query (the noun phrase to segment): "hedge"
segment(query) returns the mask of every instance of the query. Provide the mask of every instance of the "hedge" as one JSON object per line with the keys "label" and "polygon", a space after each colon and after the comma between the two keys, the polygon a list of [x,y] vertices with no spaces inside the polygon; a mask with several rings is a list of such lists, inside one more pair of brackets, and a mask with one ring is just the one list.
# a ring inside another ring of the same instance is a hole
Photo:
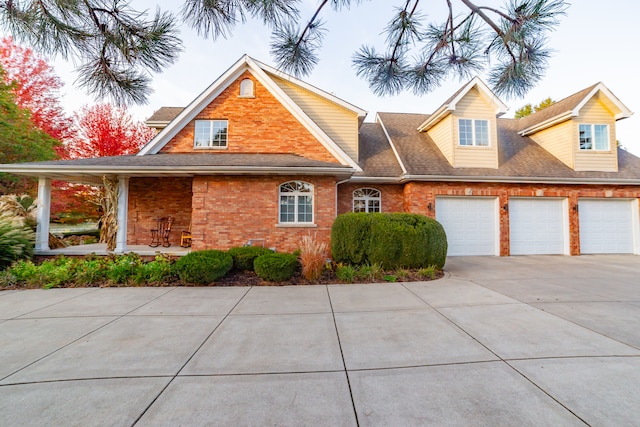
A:
{"label": "hedge", "polygon": [[287,253],[269,253],[257,257],[254,262],[254,270],[259,277],[265,280],[277,282],[291,279],[297,271],[299,267],[298,259],[296,255]]}
{"label": "hedge", "polygon": [[359,265],[366,263],[373,264],[379,264],[386,270],[401,268],[421,268],[434,265],[441,269],[446,261],[447,246],[446,235],[442,226],[435,220],[424,215],[403,213],[347,213],[337,217],[332,227],[331,242],[331,251],[335,262]]}
{"label": "hedge", "polygon": [[259,256],[272,252],[270,249],[258,246],[245,246],[243,247],[234,247],[229,249],[228,252],[233,258],[233,264],[234,268],[240,271],[253,271],[254,267],[254,260]]}
{"label": "hedge", "polygon": [[233,265],[233,258],[226,252],[218,250],[203,250],[189,253],[177,260],[173,267],[174,272],[178,275],[183,282],[194,284],[207,285],[225,276],[231,269]]}

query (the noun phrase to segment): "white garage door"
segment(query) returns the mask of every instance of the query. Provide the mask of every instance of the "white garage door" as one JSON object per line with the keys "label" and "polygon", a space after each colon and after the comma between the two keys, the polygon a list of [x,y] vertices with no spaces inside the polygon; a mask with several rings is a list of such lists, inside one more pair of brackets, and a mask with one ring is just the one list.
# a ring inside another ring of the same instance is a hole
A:
{"label": "white garage door", "polygon": [[509,203],[510,233],[510,255],[539,254],[568,254],[568,213],[565,207],[566,203],[565,199],[546,199],[510,198]]}
{"label": "white garage door", "polygon": [[633,253],[633,241],[634,235],[632,202],[628,200],[595,200],[579,199],[580,248],[582,254],[609,253]]}
{"label": "white garage door", "polygon": [[467,255],[499,255],[498,237],[497,202],[496,198],[446,197],[436,197],[436,218],[443,226],[447,234],[448,246],[448,255],[456,256]]}

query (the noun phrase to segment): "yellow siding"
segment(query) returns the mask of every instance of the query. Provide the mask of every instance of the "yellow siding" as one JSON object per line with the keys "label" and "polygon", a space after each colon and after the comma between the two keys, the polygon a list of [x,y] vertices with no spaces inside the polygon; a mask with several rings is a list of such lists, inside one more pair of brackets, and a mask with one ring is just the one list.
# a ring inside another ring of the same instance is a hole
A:
{"label": "yellow siding", "polygon": [[[496,118],[494,107],[485,100],[481,95],[476,88],[472,88],[457,104],[453,115],[453,167],[498,168],[498,152]],[[458,119],[484,119],[489,121],[489,147],[468,147],[459,145],[458,128]]]}
{"label": "yellow siding", "polygon": [[476,168],[480,167],[485,168],[491,168],[498,169],[498,160],[496,155],[497,151],[495,148],[487,147],[457,147],[455,151],[455,163],[454,167],[465,167]]}
{"label": "yellow siding", "polygon": [[336,104],[285,80],[272,75],[271,77],[286,94],[343,150],[354,160],[358,161],[358,118],[356,114]]}
{"label": "yellow siding", "polygon": [[[589,100],[585,106],[580,110],[578,119],[574,119],[572,144],[575,158],[574,169],[577,171],[618,171],[617,147],[615,129],[615,121],[613,113],[595,96]],[[609,151],[587,151],[579,149],[579,131],[578,123],[593,124],[605,124],[609,125]]]}
{"label": "yellow siding", "polygon": [[452,116],[449,115],[438,123],[427,132],[428,134],[436,144],[449,163],[453,165],[453,150],[452,137],[454,120]]}
{"label": "yellow siding", "polygon": [[573,146],[578,144],[577,135],[574,140],[573,136],[575,124],[568,120],[564,122],[543,130],[534,134],[529,137],[544,148],[550,153],[571,168],[573,168]]}

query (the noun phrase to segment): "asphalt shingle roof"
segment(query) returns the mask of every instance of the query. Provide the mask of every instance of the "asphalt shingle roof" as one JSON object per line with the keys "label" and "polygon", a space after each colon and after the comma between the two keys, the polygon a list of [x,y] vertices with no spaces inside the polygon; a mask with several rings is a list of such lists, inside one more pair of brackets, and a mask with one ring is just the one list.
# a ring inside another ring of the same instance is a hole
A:
{"label": "asphalt shingle roof", "polygon": [[81,167],[127,167],[135,171],[136,168],[157,167],[170,167],[181,168],[190,167],[194,168],[201,167],[256,167],[267,168],[271,167],[338,168],[351,168],[340,164],[309,159],[295,154],[276,154],[220,153],[213,154],[207,153],[162,153],[140,156],[130,155],[55,161],[31,162],[27,165],[40,166]]}
{"label": "asphalt shingle roof", "polygon": [[149,122],[169,122],[179,115],[184,109],[184,107],[162,107],[154,112],[151,117],[150,117],[145,121]]}
{"label": "asphalt shingle roof", "polygon": [[402,174],[402,170],[395,155],[392,150],[381,126],[379,123],[363,123],[360,128],[359,153],[359,163],[364,172],[357,172],[357,175],[384,177],[397,177]]}
{"label": "asphalt shingle roof", "polygon": [[618,150],[619,172],[608,172],[574,171],[528,137],[518,135],[519,123],[518,119],[497,119],[498,137],[499,167],[495,169],[483,168],[454,168],[443,155],[435,143],[426,132],[417,132],[417,127],[427,119],[429,115],[415,114],[381,113],[379,115],[409,175],[465,177],[554,178],[581,179],[640,179],[640,159],[622,149]]}
{"label": "asphalt shingle roof", "polygon": [[552,105],[530,115],[524,117],[519,120],[519,126],[518,131],[524,130],[538,124],[576,108],[593,89],[597,84],[591,86],[552,104]]}

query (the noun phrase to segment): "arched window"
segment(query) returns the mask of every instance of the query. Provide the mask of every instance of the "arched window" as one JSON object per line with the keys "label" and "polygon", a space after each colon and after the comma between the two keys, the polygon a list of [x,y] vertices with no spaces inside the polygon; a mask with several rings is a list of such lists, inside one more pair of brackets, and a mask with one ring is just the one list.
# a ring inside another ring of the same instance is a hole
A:
{"label": "arched window", "polygon": [[247,79],[242,80],[240,84],[240,97],[253,97],[254,95],[254,84],[252,80],[247,78]]}
{"label": "arched window", "polygon": [[279,190],[279,223],[313,223],[313,186],[309,183],[301,181],[290,181],[280,185]]}
{"label": "arched window", "polygon": [[381,212],[381,191],[371,188],[362,188],[360,189],[356,189],[353,193],[353,212]]}

